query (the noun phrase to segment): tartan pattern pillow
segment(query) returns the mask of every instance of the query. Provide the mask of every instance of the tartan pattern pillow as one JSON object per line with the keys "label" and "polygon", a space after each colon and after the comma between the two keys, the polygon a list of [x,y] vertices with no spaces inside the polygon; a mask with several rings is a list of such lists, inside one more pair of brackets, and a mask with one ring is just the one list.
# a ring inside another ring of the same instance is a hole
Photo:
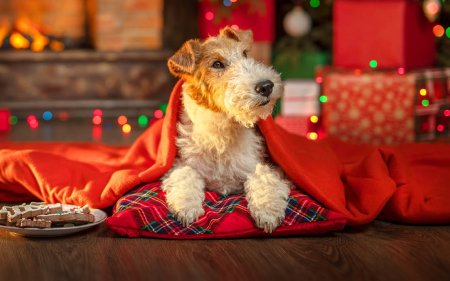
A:
{"label": "tartan pattern pillow", "polygon": [[334,230],[341,230],[347,221],[342,215],[324,208],[316,203],[308,196],[297,190],[291,191],[284,221],[272,234],[267,234],[256,227],[247,207],[247,202],[243,194],[225,196],[214,192],[205,192],[204,213],[198,220],[187,227],[183,227],[168,210],[164,192],[160,188],[162,182],[155,182],[137,188],[118,200],[114,209],[114,215],[107,220],[107,225],[120,235],[134,237],[140,236],[166,238],[185,239],[228,238],[266,236],[282,236],[304,234],[319,234]]}

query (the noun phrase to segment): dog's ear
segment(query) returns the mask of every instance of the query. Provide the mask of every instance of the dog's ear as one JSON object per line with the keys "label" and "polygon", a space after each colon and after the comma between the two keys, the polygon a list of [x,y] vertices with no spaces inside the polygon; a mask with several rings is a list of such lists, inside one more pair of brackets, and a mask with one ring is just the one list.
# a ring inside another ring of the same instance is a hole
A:
{"label": "dog's ear", "polygon": [[184,75],[189,75],[193,73],[195,69],[196,62],[198,61],[200,55],[201,45],[200,41],[196,39],[191,39],[183,44],[181,48],[171,57],[169,59],[167,64],[169,69],[172,74],[178,77],[182,77]]}
{"label": "dog's ear", "polygon": [[253,42],[253,34],[251,30],[246,30],[234,29],[228,26],[220,30],[220,36],[235,40],[235,41],[242,42],[250,44]]}

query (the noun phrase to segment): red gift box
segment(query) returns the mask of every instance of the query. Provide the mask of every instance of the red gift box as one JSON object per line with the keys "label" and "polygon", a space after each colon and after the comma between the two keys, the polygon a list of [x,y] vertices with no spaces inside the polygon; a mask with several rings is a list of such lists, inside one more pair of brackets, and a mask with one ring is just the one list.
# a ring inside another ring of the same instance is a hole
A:
{"label": "red gift box", "polygon": [[226,26],[234,26],[240,29],[251,29],[253,33],[254,41],[259,42],[273,42],[275,31],[274,17],[275,11],[274,0],[252,1],[238,2],[234,3],[229,7],[223,6],[223,1],[204,0],[200,2],[199,9],[199,29],[201,38],[206,38],[211,35],[212,36],[217,35],[220,29]]}
{"label": "red gift box", "polygon": [[400,75],[395,72],[373,72],[335,71],[329,70],[323,74],[322,96],[326,96],[326,102],[322,102],[322,118],[324,128],[327,134],[335,136],[344,141],[356,143],[371,143],[377,145],[413,142],[415,140],[414,115],[416,89],[415,74]]}
{"label": "red gift box", "polygon": [[322,68],[318,74],[322,83],[321,109],[322,123],[327,134],[332,135],[342,140],[357,143],[371,143],[377,145],[406,143],[416,141],[432,140],[438,134],[449,129],[445,122],[436,122],[440,114],[446,114],[450,116],[450,111],[440,110],[448,107],[446,99],[449,94],[447,90],[447,84],[450,80],[450,74],[449,69],[427,69],[420,71],[401,74],[395,71],[369,71]]}
{"label": "red gift box", "polygon": [[379,69],[404,67],[402,68],[429,67],[433,65],[435,57],[435,39],[432,31],[433,25],[425,17],[419,1],[409,0],[334,0],[333,29],[333,60],[334,66],[341,67],[361,68],[366,69],[370,67],[370,61],[375,60]]}

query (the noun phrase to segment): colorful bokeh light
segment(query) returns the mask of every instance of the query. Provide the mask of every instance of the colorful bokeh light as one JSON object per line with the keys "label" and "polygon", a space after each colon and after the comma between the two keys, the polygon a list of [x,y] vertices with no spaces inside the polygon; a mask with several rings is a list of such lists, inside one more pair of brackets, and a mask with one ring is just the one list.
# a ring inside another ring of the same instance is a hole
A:
{"label": "colorful bokeh light", "polygon": [[427,107],[429,106],[429,100],[425,99],[423,100],[422,101],[422,106]]}
{"label": "colorful bokeh light", "polygon": [[31,119],[28,123],[30,127],[30,128],[35,129],[37,129],[39,125],[39,123],[37,119]]}
{"label": "colorful bokeh light", "polygon": [[437,126],[437,131],[439,132],[443,132],[444,130],[444,125],[440,124],[438,125]]}
{"label": "colorful bokeh light", "polygon": [[209,11],[205,13],[205,19],[209,21],[212,21],[214,18],[214,13],[210,11]]}
{"label": "colorful bokeh light", "polygon": [[98,116],[94,116],[92,119],[92,123],[95,125],[100,125],[102,122],[102,117],[97,115]]}
{"label": "colorful bokeh light", "polygon": [[154,117],[158,119],[161,119],[164,115],[163,111],[160,109],[156,110],[154,112]]}
{"label": "colorful bokeh light", "polygon": [[327,96],[322,95],[322,96],[319,97],[319,101],[323,103],[327,102],[328,100]]}
{"label": "colorful bokeh light", "polygon": [[318,138],[318,134],[315,132],[311,132],[307,134],[307,137],[312,140],[317,140]]}
{"label": "colorful bokeh light", "polygon": [[374,69],[375,68],[378,66],[378,62],[376,60],[372,60],[369,62],[369,66]]}
{"label": "colorful bokeh light", "polygon": [[310,6],[314,8],[316,8],[320,6],[320,0],[310,0]]}
{"label": "colorful bokeh light", "polygon": [[33,120],[37,120],[36,116],[31,114],[32,115],[28,115],[27,120],[28,123],[32,122]]}
{"label": "colorful bokeh light", "polygon": [[128,118],[125,116],[124,115],[120,115],[117,119],[117,123],[121,126],[122,126],[128,122]]}
{"label": "colorful bokeh light", "polygon": [[49,111],[45,111],[42,115],[42,119],[46,121],[48,121],[52,120],[53,116],[53,113]]}
{"label": "colorful bokeh light", "polygon": [[140,115],[138,118],[138,122],[139,126],[144,127],[146,127],[148,124],[148,117],[144,115]]}
{"label": "colorful bokeh light", "polygon": [[97,109],[93,110],[93,116],[103,116],[103,111],[100,109]]}
{"label": "colorful bokeh light", "polygon": [[436,37],[442,37],[444,35],[445,31],[444,27],[441,25],[438,24],[433,27],[433,32]]}
{"label": "colorful bokeh light", "polygon": [[423,88],[419,90],[419,94],[422,96],[426,96],[427,94],[427,90],[424,88]]}
{"label": "colorful bokeh light", "polygon": [[58,116],[61,121],[65,121],[68,120],[69,116],[68,112],[62,111],[64,112],[60,112],[58,115]]}
{"label": "colorful bokeh light", "polygon": [[229,0],[223,0],[223,5],[227,7],[231,6],[232,4],[233,3]]}
{"label": "colorful bokeh light", "polygon": [[444,115],[445,117],[449,117],[450,115],[450,109],[446,109],[445,111],[444,109]]}
{"label": "colorful bokeh light", "polygon": [[317,123],[319,120],[318,116],[314,115],[313,114],[310,118],[310,122],[313,123]]}
{"label": "colorful bokeh light", "polygon": [[124,124],[122,127],[122,132],[125,134],[129,134],[131,132],[132,128],[130,124]]}
{"label": "colorful bokeh light", "polygon": [[13,115],[9,117],[9,124],[12,125],[16,125],[18,122],[18,117]]}

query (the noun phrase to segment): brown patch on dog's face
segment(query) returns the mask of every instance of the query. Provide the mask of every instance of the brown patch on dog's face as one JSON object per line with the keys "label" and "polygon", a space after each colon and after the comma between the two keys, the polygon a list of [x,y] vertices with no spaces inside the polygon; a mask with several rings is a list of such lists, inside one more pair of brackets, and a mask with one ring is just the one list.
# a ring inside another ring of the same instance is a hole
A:
{"label": "brown patch on dog's face", "polygon": [[198,104],[216,112],[224,111],[224,95],[227,84],[227,71],[233,61],[245,58],[252,42],[252,35],[251,31],[236,30],[226,27],[220,31],[220,35],[216,37],[211,37],[203,42],[196,40],[189,40],[169,59],[168,66],[171,72],[176,76],[182,78],[187,82],[190,89],[191,96]]}

